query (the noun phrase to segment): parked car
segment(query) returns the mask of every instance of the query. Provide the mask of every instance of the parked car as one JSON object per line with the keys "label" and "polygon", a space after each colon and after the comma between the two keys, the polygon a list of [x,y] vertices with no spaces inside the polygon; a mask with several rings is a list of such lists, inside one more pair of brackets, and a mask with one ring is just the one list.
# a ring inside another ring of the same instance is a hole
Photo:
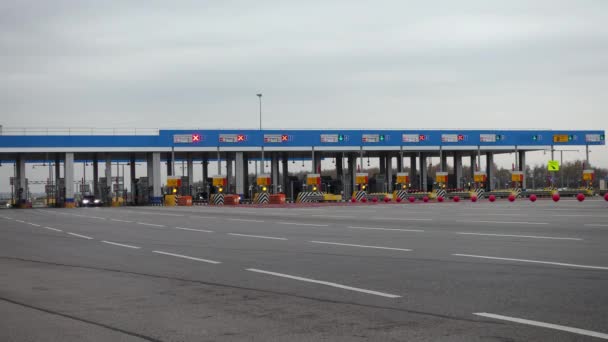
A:
{"label": "parked car", "polygon": [[79,203],[80,208],[81,207],[95,207],[102,206],[103,202],[99,199],[95,198],[95,196],[90,195],[88,196],[83,196]]}

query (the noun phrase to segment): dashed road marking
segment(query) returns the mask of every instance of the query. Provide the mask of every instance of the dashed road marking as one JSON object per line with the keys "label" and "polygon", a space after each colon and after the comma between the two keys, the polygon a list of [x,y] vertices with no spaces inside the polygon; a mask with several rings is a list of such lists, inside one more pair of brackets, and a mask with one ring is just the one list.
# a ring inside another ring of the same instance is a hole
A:
{"label": "dashed road marking", "polygon": [[140,249],[141,247],[130,245],[113,242],[104,240],[100,241],[107,244],[109,244],[114,245],[122,247],[130,248],[135,249]]}
{"label": "dashed road marking", "polygon": [[228,235],[237,236],[247,237],[258,238],[266,239],[283,240],[287,240],[286,238],[280,237],[263,236],[259,235],[253,235],[234,233],[228,233]]}
{"label": "dashed road marking", "polygon": [[61,232],[62,232],[62,230],[46,226],[42,228],[50,230],[54,231]]}
{"label": "dashed road marking", "polygon": [[153,251],[153,253],[154,253],[171,256],[185,259],[203,262],[214,264],[219,264],[222,262],[205,259],[198,258],[184,255],[160,251]]}
{"label": "dashed road marking", "polygon": [[324,285],[337,288],[370,294],[390,298],[398,298],[402,296],[382,292],[370,290],[354,287],[343,285],[331,282],[323,281],[307,278],[285,274],[274,272],[266,271],[258,269],[252,268],[248,268],[247,271],[265,274],[306,282]]}
{"label": "dashed road marking", "polygon": [[214,232],[210,230],[196,229],[192,228],[178,227],[174,227],[174,229],[190,231],[204,232],[208,233],[212,233]]}
{"label": "dashed road marking", "polygon": [[582,238],[562,237],[537,236],[525,235],[500,234],[488,233],[482,233],[462,232],[458,232],[455,234],[464,235],[473,235],[484,236],[507,237],[526,238],[539,239],[543,239],[566,240],[571,240],[580,241],[584,240]]}
{"label": "dashed road marking", "polygon": [[141,222],[136,222],[136,224],[147,226],[160,227],[167,227],[164,225],[156,224]]}
{"label": "dashed road marking", "polygon": [[424,232],[424,230],[414,229],[408,229],[392,228],[372,227],[363,227],[353,226],[349,226],[346,228],[353,229],[372,230],[376,230],[395,231],[414,232]]}
{"label": "dashed road marking", "polygon": [[41,227],[41,225],[33,223],[27,223],[30,225],[37,227]]}
{"label": "dashed road marking", "polygon": [[306,223],[288,222],[277,222],[277,224],[286,225],[306,226],[319,227],[327,227],[330,225],[326,224],[310,224]]}
{"label": "dashed road marking", "polygon": [[385,217],[372,217],[372,219],[377,220],[385,220],[404,221],[431,221],[434,219],[428,218],[403,218]]}
{"label": "dashed road marking", "polygon": [[363,248],[382,249],[389,250],[408,251],[412,251],[411,249],[407,249],[390,247],[377,246],[363,245],[354,244],[340,243],[335,242],[315,241],[309,241],[312,243],[322,244],[337,245],[341,246],[358,247]]}
{"label": "dashed road marking", "polygon": [[554,262],[534,260],[522,259],[509,258],[486,256],[477,255],[461,254],[451,254],[454,256],[468,257],[475,258],[487,259],[498,260],[511,261],[527,263],[534,263],[561,266],[579,268],[593,269],[604,270],[608,270],[608,267],[573,264],[568,263]]}
{"label": "dashed road marking", "polygon": [[481,223],[502,224],[511,224],[530,225],[547,225],[550,223],[542,222],[535,222],[515,221],[490,221],[475,220],[471,221],[459,221],[457,222],[464,223]]}
{"label": "dashed road marking", "polygon": [[83,235],[70,232],[68,232],[68,234],[73,236],[86,239],[91,240],[94,238],[87,236]]}
{"label": "dashed road marking", "polygon": [[126,220],[116,219],[109,219],[112,221],[119,222],[128,223],[132,223],[133,221]]}
{"label": "dashed road marking", "polygon": [[603,339],[608,339],[608,334],[587,330],[560,325],[530,320],[519,318],[487,313],[481,312],[483,313],[474,313],[474,315],[490,318],[518,323],[551,329],[563,331],[587,336],[595,337]]}
{"label": "dashed road marking", "polygon": [[229,221],[246,222],[254,222],[261,223],[266,222],[262,220],[248,219],[240,219],[232,218],[230,219],[226,219]]}

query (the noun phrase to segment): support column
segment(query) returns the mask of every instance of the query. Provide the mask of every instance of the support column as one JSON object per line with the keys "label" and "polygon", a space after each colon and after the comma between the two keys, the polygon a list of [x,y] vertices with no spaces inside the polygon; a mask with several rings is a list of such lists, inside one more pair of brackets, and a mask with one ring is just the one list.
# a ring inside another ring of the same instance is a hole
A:
{"label": "support column", "polygon": [[447,164],[447,154],[441,148],[440,150],[440,171],[445,172],[447,172],[448,169]]}
{"label": "support column", "polygon": [[411,156],[410,159],[410,181],[413,185],[414,187],[419,188],[421,187],[419,183],[417,172],[416,161],[416,156]]}
{"label": "support column", "polygon": [[188,192],[187,190],[188,195],[192,196],[194,191],[194,161],[192,160],[192,156],[189,152],[188,155],[186,162],[188,165]]}
{"label": "support column", "polygon": [[403,154],[401,153],[397,159],[397,168],[398,172],[403,172]]}
{"label": "support column", "polygon": [[476,160],[477,160],[475,153],[470,156],[470,166],[471,164],[470,171],[470,182],[473,183],[474,181],[474,174],[476,170],[476,166],[477,164]]}
{"label": "support column", "polygon": [[134,154],[132,154],[130,158],[130,164],[129,162],[130,170],[130,178],[131,198],[131,203],[135,203],[136,185],[136,159]]}
{"label": "support column", "polygon": [[276,193],[278,192],[279,178],[279,160],[277,152],[273,152],[271,156],[271,175],[272,189],[272,193]]}
{"label": "support column", "polygon": [[493,153],[491,152],[487,152],[486,155],[486,165],[487,183],[487,187],[488,191],[490,191],[494,190],[494,185],[493,164]]}
{"label": "support column", "polygon": [[15,183],[16,195],[17,203],[20,204],[26,200],[27,200],[26,172],[26,166],[25,159],[19,154],[16,160],[15,177],[14,181]]}
{"label": "support column", "polygon": [[320,173],[321,167],[321,152],[315,152],[313,147],[312,154],[312,173]]}
{"label": "support column", "polygon": [[245,166],[247,162],[245,161],[244,152],[236,152],[235,159],[235,174],[236,194],[239,194],[244,197],[247,192],[246,185],[246,179],[247,175],[245,171]]}
{"label": "support column", "polygon": [[232,191],[234,185],[233,178],[233,160],[232,156],[228,153],[226,153],[226,172],[227,184],[227,188],[226,192],[229,193]]}
{"label": "support column", "polygon": [[291,194],[290,185],[289,183],[288,158],[287,154],[284,154],[282,160],[282,192],[289,195],[287,196],[290,197],[294,194]]}
{"label": "support column", "polygon": [[523,171],[523,174],[522,189],[526,189],[527,188],[526,181],[527,176],[526,167],[526,152],[524,151],[520,151],[518,152],[519,156],[519,167],[520,171]]}
{"label": "support column", "polygon": [[69,152],[65,154],[64,170],[65,180],[65,184],[66,192],[65,197],[66,207],[75,207],[74,194],[74,153]]}
{"label": "support column", "polygon": [[427,157],[424,153],[420,153],[420,176],[421,180],[420,183],[420,187],[423,192],[427,192],[428,189],[427,184],[427,164],[426,166],[427,161]]}
{"label": "support column", "polygon": [[208,172],[209,161],[207,158],[203,157],[202,165],[202,169],[203,187],[207,188],[205,187],[207,186]]}
{"label": "support column", "polygon": [[105,166],[105,171],[106,183],[102,185],[104,189],[103,194],[105,195],[104,200],[104,201],[107,205],[111,205],[112,199],[112,161],[111,156],[108,152],[105,157],[106,157]]}
{"label": "support column", "polygon": [[62,194],[62,190],[63,186],[61,183],[61,162],[60,158],[56,157],[55,160],[55,192],[56,206],[59,206],[63,204],[61,200],[59,200],[63,197]]}
{"label": "support column", "polygon": [[173,167],[174,159],[173,161],[174,156],[174,152],[172,149],[171,153],[167,153],[167,160],[166,164],[167,168],[167,176],[173,176]]}
{"label": "support column", "polygon": [[384,176],[386,176],[386,163],[387,157],[385,156],[380,156],[379,159],[379,173]]}
{"label": "support column", "polygon": [[98,181],[99,175],[99,161],[96,153],[93,160],[93,193],[95,197],[95,198],[99,199],[100,198],[99,187],[99,179]]}
{"label": "support column", "polygon": [[[355,163],[356,165],[356,158],[358,158],[354,155],[349,155],[348,158],[348,163],[349,177],[348,181],[349,187],[348,189],[345,189],[345,196],[346,198],[350,198],[352,193],[356,188],[355,182],[356,180],[355,176],[356,170]],[[347,194],[346,191],[350,191]]]}
{"label": "support column", "polygon": [[152,195],[151,202],[156,204],[160,204],[162,199],[161,178],[161,159],[160,152],[153,152],[150,156],[150,160],[149,171],[151,171],[148,175],[149,186],[152,186]]}
{"label": "support column", "polygon": [[462,183],[463,169],[462,156],[459,152],[455,152],[453,158],[454,169],[456,184],[456,188],[464,188],[464,186]]}
{"label": "support column", "polygon": [[385,157],[386,159],[386,176],[387,188],[387,192],[391,193],[393,191],[392,170],[392,156],[388,155],[390,156]]}

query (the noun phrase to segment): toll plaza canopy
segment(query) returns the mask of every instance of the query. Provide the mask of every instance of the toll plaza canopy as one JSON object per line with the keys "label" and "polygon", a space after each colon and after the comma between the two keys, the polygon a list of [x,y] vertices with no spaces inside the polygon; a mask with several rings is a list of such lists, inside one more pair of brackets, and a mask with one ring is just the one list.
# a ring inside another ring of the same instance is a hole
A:
{"label": "toll plaza canopy", "polygon": [[143,135],[116,133],[105,134],[80,132],[59,135],[49,134],[40,134],[32,135],[25,131],[21,134],[17,131],[5,132],[0,135],[0,153],[55,152],[116,152],[187,151],[245,151],[259,150],[263,147],[266,151],[293,151],[314,149],[320,151],[371,150],[385,151],[392,150],[429,151],[441,149],[448,150],[533,150],[544,149],[554,146],[605,145],[605,131],[601,130],[460,130],[273,130],[159,130],[155,134]]}

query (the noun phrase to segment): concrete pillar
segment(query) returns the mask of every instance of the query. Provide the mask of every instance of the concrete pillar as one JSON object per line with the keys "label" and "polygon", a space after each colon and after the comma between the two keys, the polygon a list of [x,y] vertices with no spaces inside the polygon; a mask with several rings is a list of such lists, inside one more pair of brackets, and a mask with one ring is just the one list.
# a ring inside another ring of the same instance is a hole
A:
{"label": "concrete pillar", "polygon": [[290,198],[292,196],[289,183],[288,158],[287,154],[284,154],[282,160],[282,189],[283,193],[287,193]]}
{"label": "concrete pillar", "polygon": [[454,169],[456,185],[456,188],[460,188],[464,187],[462,183],[463,171],[462,155],[458,152],[455,152],[453,158]]}
{"label": "concrete pillar", "polygon": [[487,152],[486,155],[486,165],[487,183],[487,187],[488,191],[490,191],[494,190],[494,185],[493,164],[493,153],[491,152]]}
{"label": "concrete pillar", "polygon": [[382,175],[386,176],[386,163],[387,157],[385,156],[380,156],[379,159],[379,173]]}
{"label": "concrete pillar", "polygon": [[386,157],[386,174],[387,190],[389,193],[393,191],[393,187],[392,174],[393,174],[392,169],[392,155],[391,157],[390,155]]}
{"label": "concrete pillar", "polygon": [[411,155],[410,160],[410,181],[413,185],[414,187],[419,188],[420,188],[419,180],[418,179],[416,163],[416,157]]}
{"label": "concrete pillar", "polygon": [[420,187],[423,192],[426,192],[428,188],[427,185],[427,157],[424,153],[420,153],[420,177],[421,179],[420,183]]}
{"label": "concrete pillar", "polygon": [[130,182],[131,202],[133,203],[135,202],[136,184],[136,159],[134,154],[132,154],[130,158],[130,164],[129,162],[130,170]]}
{"label": "concrete pillar", "polygon": [[337,179],[341,180],[344,174],[343,165],[343,160],[340,154],[335,159],[335,163],[336,169]]}
{"label": "concrete pillar", "polygon": [[60,183],[61,173],[61,162],[60,158],[56,157],[55,160],[55,193],[56,205],[60,205],[60,200],[62,196],[62,187]]}
{"label": "concrete pillar", "polygon": [[397,168],[398,172],[403,172],[403,157],[401,153],[398,158],[397,156]]}
{"label": "concrete pillar", "polygon": [[227,153],[226,154],[226,166],[227,186],[227,192],[230,193],[235,185],[233,179],[233,158],[231,154]]}
{"label": "concrete pillar", "polygon": [[202,166],[202,170],[203,186],[206,187],[207,183],[208,175],[208,171],[209,161],[207,158],[203,157]]}
{"label": "concrete pillar", "polygon": [[188,154],[187,159],[187,172],[189,181],[189,185],[192,185],[194,182],[194,169],[193,158],[191,154]]}
{"label": "concrete pillar", "polygon": [[167,154],[166,164],[167,170],[167,176],[173,176],[173,164],[174,162],[173,157],[174,155],[173,150],[172,152]]}
{"label": "concrete pillar", "polygon": [[312,167],[312,173],[320,173],[321,167],[321,156],[322,158],[321,152],[313,150]]}
{"label": "concrete pillar", "polygon": [[447,172],[448,170],[447,158],[447,154],[445,151],[441,151],[440,162],[440,171]]}
{"label": "concrete pillar", "polygon": [[243,195],[247,194],[246,182],[247,174],[245,171],[245,167],[247,162],[245,161],[244,152],[236,152],[235,157],[235,175],[236,193]]}
{"label": "concrete pillar", "polygon": [[278,191],[278,187],[280,183],[279,181],[280,177],[279,170],[279,157],[276,151],[272,153],[271,162],[271,173],[272,189],[273,193],[277,193]]}
{"label": "concrete pillar", "polygon": [[22,155],[18,155],[16,162],[15,173],[15,177],[14,181],[16,194],[17,203],[21,203],[23,201],[27,199],[26,174],[26,165],[25,160]]}
{"label": "concrete pillar", "polygon": [[162,194],[161,183],[161,159],[160,152],[153,152],[149,157],[150,162],[148,166],[149,171],[148,176],[149,186],[152,186],[152,197],[151,199],[152,203],[161,203]]}
{"label": "concrete pillar", "polygon": [[526,171],[526,152],[524,151],[519,151],[519,165],[520,171],[523,171],[523,176],[522,188],[525,189],[527,188],[526,181],[527,176]]}
{"label": "concrete pillar", "polygon": [[93,160],[93,193],[95,197],[99,199],[100,198],[99,187],[99,161],[97,157],[97,155],[96,154]]}
{"label": "concrete pillar", "polygon": [[102,185],[104,189],[104,193],[106,197],[104,199],[105,203],[110,204],[112,200],[112,161],[111,156],[108,152],[105,157],[106,157],[105,164],[105,170],[106,184]]}
{"label": "concrete pillar", "polygon": [[469,178],[471,183],[475,182],[474,181],[474,173],[476,170],[476,161],[477,159],[475,154],[472,154],[470,157],[470,165],[471,165]]}
{"label": "concrete pillar", "polygon": [[64,170],[65,185],[66,189],[65,200],[67,205],[73,205],[74,201],[74,153],[69,152],[65,153]]}
{"label": "concrete pillar", "polygon": [[349,185],[347,189],[345,189],[345,198],[350,198],[352,193],[356,188],[355,182],[356,180],[355,175],[356,171],[356,167],[355,166],[357,157],[354,155],[349,155],[348,158],[348,169],[349,173],[348,184]]}

